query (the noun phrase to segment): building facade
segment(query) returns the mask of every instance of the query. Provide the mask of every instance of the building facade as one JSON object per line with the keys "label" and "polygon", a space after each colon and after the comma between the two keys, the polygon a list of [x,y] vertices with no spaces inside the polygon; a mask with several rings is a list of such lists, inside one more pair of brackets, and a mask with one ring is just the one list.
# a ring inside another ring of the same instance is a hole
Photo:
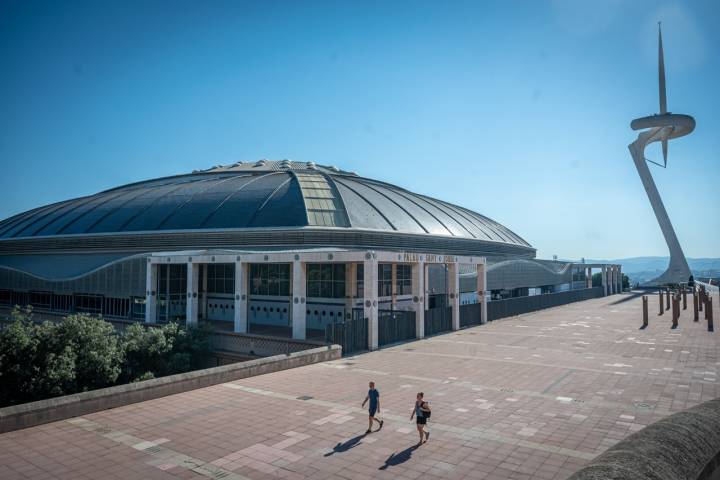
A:
{"label": "building facade", "polygon": [[[369,347],[377,347],[377,317],[386,311],[415,312],[416,335],[422,338],[425,312],[442,308],[452,313],[451,326],[459,328],[461,305],[477,305],[470,323],[482,322],[488,300],[582,288],[589,278],[587,265],[536,260],[533,246],[503,225],[468,209],[339,169],[301,162],[260,160],[136,183],[27,211],[0,222],[0,305],[30,305],[39,310],[57,313],[83,312],[150,322],[183,321],[192,324],[204,319],[231,331],[320,339],[329,326],[357,317],[367,321]],[[619,283],[618,266],[598,266],[607,278],[610,290]]]}

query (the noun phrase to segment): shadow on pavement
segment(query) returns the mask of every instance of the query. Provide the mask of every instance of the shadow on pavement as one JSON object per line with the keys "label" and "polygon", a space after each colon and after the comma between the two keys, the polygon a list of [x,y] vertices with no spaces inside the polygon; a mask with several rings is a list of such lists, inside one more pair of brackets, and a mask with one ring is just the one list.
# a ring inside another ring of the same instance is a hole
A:
{"label": "shadow on pavement", "polygon": [[385,470],[389,467],[399,465],[407,461],[411,458],[413,451],[418,448],[418,445],[414,445],[398,453],[396,452],[390,455],[383,466],[379,467],[379,470]]}
{"label": "shadow on pavement", "polygon": [[635,299],[644,295],[649,295],[658,293],[655,291],[633,291],[628,294],[624,294],[622,298],[616,301],[609,304],[610,305],[615,305],[627,302]]}
{"label": "shadow on pavement", "polygon": [[346,441],[347,442],[337,443],[335,447],[333,447],[333,451],[327,453],[323,456],[328,457],[336,453],[341,453],[345,452],[358,445],[362,439],[367,435],[363,434],[352,438]]}

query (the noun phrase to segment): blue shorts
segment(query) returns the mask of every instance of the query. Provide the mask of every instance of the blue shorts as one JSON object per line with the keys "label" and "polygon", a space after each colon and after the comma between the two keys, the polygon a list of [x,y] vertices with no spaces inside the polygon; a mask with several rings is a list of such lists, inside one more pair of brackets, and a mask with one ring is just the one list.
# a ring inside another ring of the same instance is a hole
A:
{"label": "blue shorts", "polygon": [[369,415],[370,417],[374,417],[377,411],[377,406],[371,406],[369,409]]}

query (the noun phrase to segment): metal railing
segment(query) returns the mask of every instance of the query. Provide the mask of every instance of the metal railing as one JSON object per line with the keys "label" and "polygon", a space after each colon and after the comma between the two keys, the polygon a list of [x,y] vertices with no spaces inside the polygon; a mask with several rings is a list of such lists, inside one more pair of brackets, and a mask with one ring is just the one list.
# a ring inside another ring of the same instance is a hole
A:
{"label": "metal railing", "polygon": [[325,339],[326,343],[342,345],[342,355],[347,355],[368,349],[368,336],[367,321],[363,315],[363,309],[356,308],[352,310],[352,315],[341,322],[337,322],[326,325],[325,330]]}
{"label": "metal railing", "polygon": [[441,307],[432,308],[425,311],[424,320],[424,330],[425,336],[428,336],[443,332],[447,332],[452,330],[452,306],[439,306]]}
{"label": "metal railing", "polygon": [[415,311],[378,310],[378,345],[381,346],[402,341],[411,340],[416,338],[416,332]]}
{"label": "metal railing", "polygon": [[487,310],[488,320],[493,320],[563,305],[580,301],[603,297],[604,295],[603,286],[576,290],[531,296],[511,298],[509,299],[492,301],[488,303]]}
{"label": "metal railing", "polygon": [[482,303],[476,303],[474,304],[468,304],[460,305],[459,309],[460,313],[460,328],[468,327],[469,326],[478,325],[482,323]]}

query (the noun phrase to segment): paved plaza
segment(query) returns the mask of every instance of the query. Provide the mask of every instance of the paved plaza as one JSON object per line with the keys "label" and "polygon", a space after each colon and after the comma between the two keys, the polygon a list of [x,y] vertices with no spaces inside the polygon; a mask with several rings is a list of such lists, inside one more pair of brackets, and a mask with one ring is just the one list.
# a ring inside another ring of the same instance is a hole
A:
{"label": "paved plaza", "polygon": [[[657,297],[651,297],[650,328],[641,332],[641,301],[638,295],[622,294],[542,311],[322,364],[255,377],[19,431],[0,435],[0,478],[5,480],[30,478],[101,479],[244,479],[295,478],[324,479],[414,478],[563,479],[624,437],[670,414],[719,396],[720,341],[717,333],[707,333],[704,321],[692,323],[692,307],[682,312],[679,330],[670,330],[670,314],[657,317]],[[416,426],[409,419],[416,391],[424,391],[432,407],[430,442],[417,448]],[[375,380],[381,393],[381,415],[386,421],[381,432],[364,435],[368,419],[361,406],[369,380]]]}

